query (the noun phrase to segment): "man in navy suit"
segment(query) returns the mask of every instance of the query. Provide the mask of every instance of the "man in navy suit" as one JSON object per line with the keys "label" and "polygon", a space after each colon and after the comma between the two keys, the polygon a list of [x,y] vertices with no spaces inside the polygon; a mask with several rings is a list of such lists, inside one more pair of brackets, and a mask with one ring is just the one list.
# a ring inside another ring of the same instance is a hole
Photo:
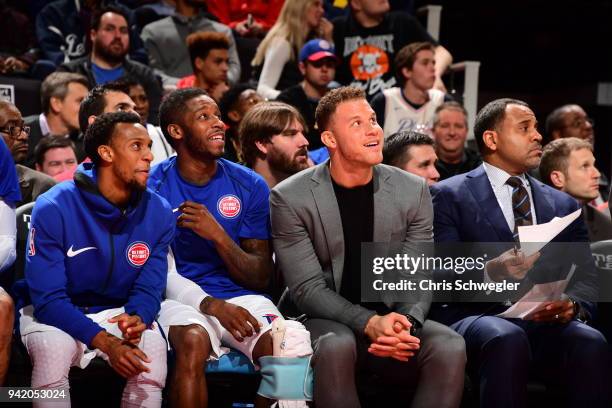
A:
{"label": "man in navy suit", "polygon": [[[494,303],[455,303],[439,309],[436,318],[464,336],[468,355],[468,368],[474,381],[480,384],[481,407],[526,407],[526,386],[530,369],[548,373],[541,379],[564,388],[569,406],[606,406],[605,395],[607,344],[601,333],[583,323],[591,317],[596,288],[594,284],[594,270],[587,244],[588,234],[581,216],[556,237],[555,241],[576,243],[577,273],[561,300],[549,302],[546,309],[525,320],[495,317],[508,307]],[[547,223],[555,216],[562,217],[578,209],[576,200],[539,182],[528,175],[528,171],[538,166],[542,155],[541,136],[537,129],[537,121],[533,112],[525,102],[511,99],[499,99],[487,104],[477,115],[474,132],[484,163],[470,172],[452,177],[431,187],[434,206],[434,233],[436,242],[489,242],[512,243],[517,241],[517,226]],[[487,263],[476,279],[487,282],[523,281],[534,265],[547,267],[551,258],[538,260],[540,253],[528,256],[510,249]]]}

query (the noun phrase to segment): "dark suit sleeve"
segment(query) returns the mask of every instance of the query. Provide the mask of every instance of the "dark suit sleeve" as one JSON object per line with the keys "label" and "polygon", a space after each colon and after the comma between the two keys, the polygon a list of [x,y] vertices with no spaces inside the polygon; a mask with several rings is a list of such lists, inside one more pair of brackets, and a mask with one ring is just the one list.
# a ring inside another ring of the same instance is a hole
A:
{"label": "dark suit sleeve", "polygon": [[[418,244],[432,241],[432,228],[433,210],[431,197],[425,181],[426,180],[422,180],[418,210],[413,218],[407,221],[407,225],[406,234],[404,242],[405,251],[409,253],[414,253],[417,257],[423,250],[423,246]],[[396,303],[393,308],[397,313],[410,315],[423,325],[431,304],[431,291],[423,291],[416,294],[418,297],[409,302]],[[424,271],[422,270],[417,272],[417,281],[432,278]],[[417,244],[416,248],[413,244]]]}
{"label": "dark suit sleeve", "polygon": [[[561,240],[575,243],[574,258],[577,267],[576,274],[567,290],[567,295],[578,302],[583,310],[587,313],[589,319],[593,318],[596,308],[596,301],[598,297],[598,280],[597,273],[590,248],[587,228],[583,217],[579,216],[568,228],[567,232],[563,234]],[[578,209],[579,207],[578,203],[572,202],[570,213]]]}
{"label": "dark suit sleeve", "polygon": [[337,321],[346,325],[359,332],[363,332],[368,320],[376,313],[358,305],[353,304],[329,288],[325,280],[321,265],[316,255],[312,240],[304,223],[279,191],[272,189],[270,199],[273,244],[277,263],[282,271],[285,280],[290,290],[292,299],[300,310],[310,317],[327,319]]}
{"label": "dark suit sleeve", "polygon": [[432,196],[434,216],[433,231],[434,229],[434,238],[435,242],[461,242],[461,236],[456,221],[457,218],[449,204],[450,199],[449,194],[438,186],[435,185],[430,188]]}

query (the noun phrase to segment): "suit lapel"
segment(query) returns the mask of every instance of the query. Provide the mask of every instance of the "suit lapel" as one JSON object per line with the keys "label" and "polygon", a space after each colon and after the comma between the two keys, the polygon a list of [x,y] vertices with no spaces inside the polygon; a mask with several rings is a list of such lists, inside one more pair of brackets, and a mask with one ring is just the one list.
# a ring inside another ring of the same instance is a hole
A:
{"label": "suit lapel", "polygon": [[[476,216],[481,215],[493,228],[500,242],[513,242],[512,233],[507,224],[506,220],[493,191],[491,184],[485,171],[482,165],[468,174],[465,182],[475,201],[482,209]],[[479,228],[475,224],[474,228]]]}
{"label": "suit lapel", "polygon": [[392,227],[392,221],[391,216],[394,212],[392,207],[393,203],[392,187],[389,182],[390,174],[381,166],[375,166],[373,175],[374,183],[373,187],[374,191],[374,227],[373,238],[374,242],[390,242]]}
{"label": "suit lapel", "polygon": [[344,264],[344,245],[342,223],[338,205],[331,181],[329,170],[328,162],[318,167],[313,174],[312,179],[314,183],[311,189],[321,220],[328,248],[332,263],[332,270],[336,292],[339,292]]}
{"label": "suit lapel", "polygon": [[539,181],[527,175],[530,183],[535,208],[535,212],[538,224],[540,224],[548,222],[555,216],[554,203],[550,195]]}

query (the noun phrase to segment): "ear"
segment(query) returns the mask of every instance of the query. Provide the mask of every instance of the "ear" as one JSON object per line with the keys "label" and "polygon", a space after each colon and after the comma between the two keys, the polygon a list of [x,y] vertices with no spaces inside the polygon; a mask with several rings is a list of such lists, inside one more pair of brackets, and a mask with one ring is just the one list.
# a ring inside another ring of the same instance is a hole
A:
{"label": "ear", "polygon": [[358,0],[350,0],[349,7],[354,11],[360,11],[361,9],[361,2]]}
{"label": "ear", "polygon": [[565,176],[561,171],[557,170],[553,170],[550,174],[550,180],[554,187],[560,190],[564,189],[566,183]]}
{"label": "ear", "polygon": [[61,100],[57,97],[51,97],[49,103],[50,109],[52,112],[57,113],[61,111],[62,103],[63,101]]}
{"label": "ear", "polygon": [[336,149],[337,147],[337,141],[332,131],[328,130],[321,132],[321,140],[325,146],[329,148]]}
{"label": "ear", "polygon": [[300,71],[302,76],[305,76],[306,71],[305,64],[303,62],[299,62],[298,67]]}
{"label": "ear", "polygon": [[35,163],[35,170],[43,172],[42,171],[42,167],[37,163]]}
{"label": "ear", "polygon": [[267,150],[266,144],[260,141],[256,141],[255,144],[255,145],[260,152],[265,155],[266,153],[267,155]]}
{"label": "ear", "polygon": [[496,151],[497,149],[498,135],[496,131],[490,130],[488,130],[483,133],[483,140],[485,145],[488,149],[492,151]]}
{"label": "ear", "polygon": [[203,69],[204,62],[202,58],[198,57],[196,57],[194,61],[194,65],[195,65],[197,71],[202,71]]}
{"label": "ear", "polygon": [[241,118],[239,113],[235,110],[230,110],[228,113],[228,115],[229,119],[233,121],[234,123],[238,123],[239,122]]}
{"label": "ear", "polygon": [[111,148],[107,145],[101,145],[97,147],[97,152],[101,159],[103,161],[107,163],[112,163],[113,159],[113,153]]}
{"label": "ear", "polygon": [[184,137],[184,133],[182,129],[179,125],[175,124],[172,124],[168,125],[167,130],[170,136],[175,140],[182,140]]}
{"label": "ear", "polygon": [[407,80],[410,79],[412,72],[412,70],[406,67],[402,67],[404,68],[401,68],[401,73],[403,77]]}
{"label": "ear", "polygon": [[96,31],[94,29],[90,29],[89,36],[90,40],[92,43],[93,44],[96,34]]}

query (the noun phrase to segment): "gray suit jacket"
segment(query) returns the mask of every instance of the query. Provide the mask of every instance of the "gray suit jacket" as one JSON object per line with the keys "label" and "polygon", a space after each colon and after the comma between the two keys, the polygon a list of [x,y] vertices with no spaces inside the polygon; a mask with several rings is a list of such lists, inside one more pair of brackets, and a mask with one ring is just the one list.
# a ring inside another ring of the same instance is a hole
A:
{"label": "gray suit jacket", "polygon": [[[350,302],[339,295],[344,265],[344,244],[341,218],[330,175],[328,161],[299,173],[278,184],[271,192],[270,200],[273,244],[277,263],[289,288],[292,300],[300,311],[312,318],[323,318],[336,321],[362,332],[367,322],[375,312]],[[424,180],[397,168],[378,164],[374,169],[374,242],[431,242],[433,238],[433,210],[429,190]],[[412,303],[385,303],[396,312],[411,315],[422,324],[428,312],[431,300],[428,295]]]}

